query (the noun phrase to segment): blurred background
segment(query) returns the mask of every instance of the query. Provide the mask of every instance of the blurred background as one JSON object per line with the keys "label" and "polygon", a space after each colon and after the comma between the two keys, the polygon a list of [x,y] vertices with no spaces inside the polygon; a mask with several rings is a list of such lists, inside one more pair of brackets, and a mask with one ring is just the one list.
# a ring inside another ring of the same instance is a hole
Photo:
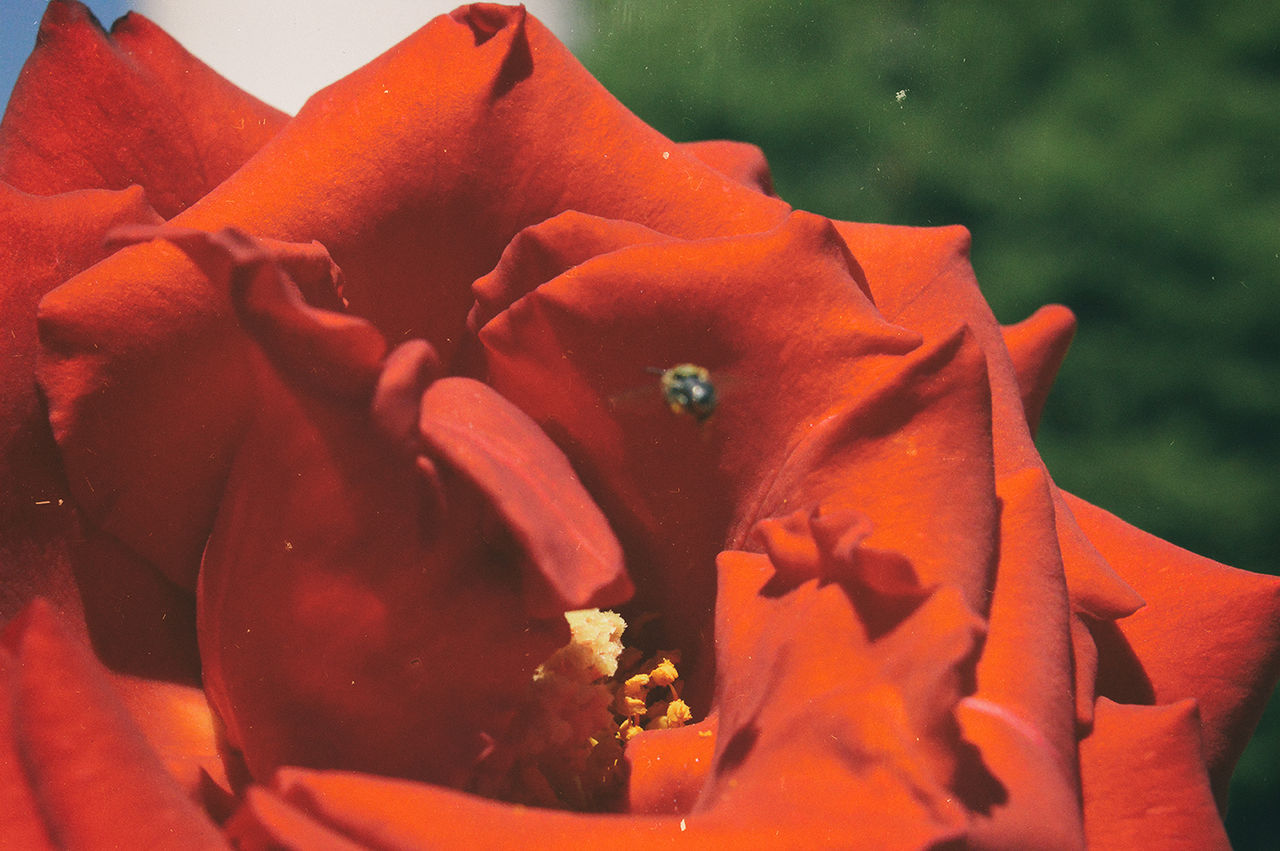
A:
{"label": "blurred background", "polygon": [[[1045,412],[1038,443],[1060,485],[1181,546],[1250,570],[1276,573],[1280,563],[1280,154],[1280,5],[1241,0],[1180,0],[1159,4],[1119,4],[1102,0],[1049,4],[887,2],[883,0],[734,0],[531,0],[528,4],[627,106],[674,139],[732,138],[759,144],[769,157],[779,194],[795,205],[833,217],[917,225],[965,224],[974,233],[973,263],[998,319],[1017,322],[1045,302],[1063,302],[1077,313],[1080,329]],[[146,1],[133,4],[231,79],[280,108],[295,111],[305,95],[370,58],[452,3],[370,0],[300,4],[282,0]],[[1280,702],[1274,699],[1233,783],[1228,825],[1237,849],[1274,849],[1280,826]],[[11,0],[0,14],[0,92],[7,93],[32,43],[43,1]],[[88,3],[107,23],[127,10],[127,2]]]}

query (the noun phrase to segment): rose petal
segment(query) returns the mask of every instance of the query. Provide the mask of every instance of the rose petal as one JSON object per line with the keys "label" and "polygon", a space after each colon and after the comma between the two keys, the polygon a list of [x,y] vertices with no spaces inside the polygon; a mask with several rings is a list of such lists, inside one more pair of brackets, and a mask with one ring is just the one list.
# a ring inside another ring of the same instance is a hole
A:
{"label": "rose petal", "polygon": [[[332,293],[336,272],[323,248],[256,241],[228,233],[216,235],[169,227],[120,229],[116,242],[162,237],[181,245],[210,275],[186,290],[154,281],[143,250],[174,250],[159,244],[122,250],[140,264],[130,267],[137,299],[122,300],[90,281],[63,286],[42,301],[40,319],[45,348],[40,363],[41,382],[50,400],[50,416],[77,501],[99,525],[145,557],[178,585],[192,590],[200,557],[235,444],[250,414],[251,386],[246,380],[257,346],[240,324],[266,341],[272,358],[300,384],[365,400],[372,394],[386,346],[380,335],[364,320],[307,306],[283,268],[300,275],[310,291]],[[117,356],[102,358],[102,346]],[[141,280],[157,287],[143,292]]]}
{"label": "rose petal", "polygon": [[203,691],[200,687],[143,678],[126,674],[112,674],[111,682],[121,701],[144,734],[149,745],[181,788],[190,792],[210,782],[225,790],[231,786],[220,752],[220,743],[212,714]]}
{"label": "rose petal", "polygon": [[[696,819],[690,819],[685,833],[678,817],[643,817],[593,816],[504,804],[433,786],[359,774],[284,769],[276,774],[274,786],[282,798],[302,813],[364,847],[383,849],[456,849],[520,847],[534,849],[552,849],[610,843],[627,847],[645,847],[651,842],[709,840],[706,834],[699,835]],[[739,828],[736,838],[746,842],[751,834]]]}
{"label": "rose petal", "polygon": [[193,680],[199,671],[190,630],[194,614],[193,603],[133,556],[118,549],[79,517],[73,506],[43,404],[38,398],[33,374],[36,357],[36,303],[48,288],[104,255],[103,235],[121,223],[158,221],[137,188],[119,192],[91,190],[48,197],[32,196],[0,184],[0,311],[7,332],[0,338],[0,356],[9,367],[0,377],[0,472],[5,484],[0,502],[0,616],[11,617],[36,595],[50,598],[82,634],[86,625],[103,660],[136,673]]}
{"label": "rose petal", "polygon": [[578,480],[566,457],[530,418],[483,383],[464,378],[445,378],[431,384],[422,396],[419,432],[432,457],[442,459],[463,475],[488,498],[527,557],[528,569],[523,575],[526,606],[534,617],[551,617],[566,611],[625,603],[634,590],[624,568],[621,548],[606,520]]}
{"label": "rose petal", "polygon": [[[1023,389],[1000,328],[982,296],[968,260],[970,237],[964,227],[922,229],[839,222],[835,225],[859,259],[875,300],[888,319],[926,334],[937,333],[961,316],[984,355],[991,388],[992,449],[996,476],[1001,479],[1027,469],[1044,467],[1029,433],[1032,419],[1023,406]],[[1129,587],[1090,543],[1054,487],[1055,521],[1072,610],[1100,622],[1134,613],[1142,604],[1142,598]],[[1092,712],[1093,676],[1097,651],[1083,621],[1075,619],[1071,630],[1076,681],[1077,719],[1086,724]],[[1048,346],[1045,355],[1051,357],[1054,346]]]}
{"label": "rose petal", "polygon": [[[189,52],[147,17],[130,11],[114,23],[109,36],[128,58],[153,76],[183,120],[181,125],[158,125],[172,134],[183,130],[189,133],[199,161],[199,171],[206,191],[221,183],[251,157],[285,125],[290,117],[235,86]],[[193,204],[197,197],[182,199]],[[139,117],[133,114],[129,119],[135,123]]]}
{"label": "rose petal", "polygon": [[[993,451],[998,478],[1043,464],[1032,442],[1017,372],[1006,348],[1000,328],[979,289],[969,261],[970,236],[965,228],[910,228],[870,224],[834,222],[867,275],[868,286],[879,308],[889,320],[925,334],[947,331],[961,316],[984,353],[991,390]],[[1072,538],[1081,537],[1068,511],[1061,511],[1058,523],[1072,603],[1101,619],[1134,611],[1142,602],[1095,552],[1088,558]]]}
{"label": "rose petal", "polygon": [[[509,286],[509,293],[526,293],[480,330],[487,381],[536,420],[567,453],[624,544],[643,595],[635,607],[665,613],[669,644],[681,647],[692,670],[709,657],[708,632],[714,586],[708,566],[727,541],[743,538],[760,513],[790,511],[785,499],[808,501],[816,496],[797,489],[768,490],[779,469],[813,430],[864,393],[864,386],[920,343],[916,336],[884,323],[864,295],[859,271],[828,223],[809,214],[796,214],[773,231],[731,239],[643,241],[578,264],[550,282],[541,283],[546,268],[534,263],[528,284]],[[708,368],[721,400],[714,414],[703,422],[670,411],[653,371],[689,362]],[[634,226],[596,219],[594,243],[614,245],[635,232]],[[558,225],[545,229],[537,239],[581,241],[588,222],[580,219],[572,230]]]}
{"label": "rose petal", "polygon": [[991,386],[993,439],[998,476],[1041,463],[1031,441],[1015,373],[997,323],[980,292],[968,256],[972,238],[963,227],[914,228],[858,223],[837,222],[833,223],[866,273],[868,286],[879,309],[888,320],[928,336],[946,333],[960,321],[967,325],[984,353]]}
{"label": "rose petal", "polygon": [[716,727],[714,717],[679,728],[643,732],[628,741],[624,755],[628,768],[628,813],[648,815],[678,815],[690,812],[713,765]]}
{"label": "rose petal", "polygon": [[1061,490],[1055,486],[1052,491],[1059,544],[1073,612],[1071,632],[1076,682],[1075,688],[1077,721],[1086,727],[1092,720],[1098,661],[1095,633],[1110,629],[1109,624],[1116,619],[1127,617],[1142,608],[1144,601],[1118,574],[1108,558],[1101,553],[1078,523]]}
{"label": "rose petal", "polygon": [[916,847],[954,837],[963,829],[967,815],[948,786],[963,756],[951,713],[969,676],[981,626],[954,591],[938,593],[879,641],[868,644],[844,586],[811,582],[776,597],[766,590],[773,569],[765,556],[730,551],[720,557],[717,609],[718,726],[715,768],[693,812],[731,812],[788,825],[792,812],[813,824],[826,823],[860,845]]}
{"label": "rose petal", "polygon": [[373,424],[391,444],[400,448],[407,457],[415,456],[420,448],[418,426],[422,396],[427,387],[442,375],[442,366],[433,347],[424,340],[411,340],[397,347],[389,353],[375,388],[371,409]]}
{"label": "rose petal", "polygon": [[689,143],[681,143],[678,147],[725,175],[744,185],[768,195],[775,195],[769,166],[762,150],[757,145],[729,140],[709,140]]}
{"label": "rose petal", "polygon": [[[242,437],[199,575],[200,636],[206,690],[253,775],[261,779],[282,763],[351,768],[460,786],[466,783],[493,740],[501,738],[536,666],[568,638],[562,607],[548,620],[530,619],[517,570],[528,557],[506,539],[512,535],[496,519],[489,497],[444,463],[427,481],[402,448],[385,440],[364,408],[345,399],[300,392],[260,358],[253,374],[256,416]],[[525,530],[546,550],[542,558],[566,556],[547,541],[565,528]],[[455,423],[485,413],[492,399],[449,413]],[[581,514],[539,510],[541,518],[579,523]],[[511,512],[527,527],[533,514],[517,497]],[[508,501],[514,497],[486,473],[479,478]],[[431,403],[426,418],[436,426],[446,418]],[[586,588],[561,592],[594,594],[601,585],[587,577]],[[469,457],[460,468],[474,473],[477,460]],[[475,453],[479,437],[469,437],[465,451]],[[447,393],[466,379],[445,379]],[[461,457],[466,453],[451,447],[443,457]],[[511,428],[500,415],[492,427]],[[579,540],[600,541],[579,531]],[[558,580],[577,581],[566,571]]]}
{"label": "rose petal", "polygon": [[467,328],[476,333],[499,313],[542,284],[597,256],[638,244],[671,241],[670,237],[638,224],[620,221],[607,221],[571,209],[518,233],[505,248],[497,265],[492,272],[476,280],[472,286],[476,301],[468,315]]}
{"label": "rose petal", "polygon": [[1230,849],[1205,769],[1196,704],[1192,699],[1153,707],[1121,705],[1101,697],[1097,705],[1093,732],[1081,742],[1080,753],[1083,779],[1085,827],[1089,848],[1097,848],[1226,849]]}
{"label": "rose petal", "polygon": [[[180,218],[180,225],[213,231],[226,224],[285,240],[322,241],[347,272],[350,301],[394,342],[421,331],[447,362],[460,342],[473,279],[492,268],[510,237],[524,227],[569,208],[628,215],[656,227],[684,233],[735,232],[774,223],[786,207],[738,185],[684,153],[661,159],[669,144],[610,98],[547,31],[515,9],[438,19],[376,62],[319,96],[253,160]],[[188,587],[236,436],[247,420],[242,380],[247,368],[228,300],[174,249],[157,244],[125,249],[64,286],[44,300],[42,382],[78,498],[108,530],[123,537],[175,581]],[[70,16],[66,31],[101,53],[103,37],[65,7],[51,21]],[[151,486],[181,468],[190,477],[177,492],[161,492]],[[508,74],[524,53],[537,58],[526,78]],[[149,152],[164,162],[187,162],[168,150]],[[599,120],[585,123],[569,120],[585,107]],[[482,184],[460,176],[465,173],[490,175]]]}
{"label": "rose petal", "polygon": [[875,527],[861,510],[845,507],[822,506],[810,511],[801,510],[782,518],[769,518],[757,523],[751,538],[760,541],[775,570],[775,576],[768,586],[769,594],[779,594],[813,579],[844,584],[867,636],[874,641],[898,623],[927,597],[910,562],[901,554],[864,545]]}
{"label": "rose petal", "polygon": [[[43,348],[37,373],[50,405],[49,413],[76,500],[99,525],[126,542],[177,584],[191,589],[211,519],[227,473],[231,451],[250,414],[246,381],[252,347],[235,321],[226,282],[205,282],[177,249],[162,243],[123,249],[112,257],[114,267],[130,284],[127,296],[82,276],[47,295],[39,308]],[[147,258],[154,251],[172,252],[182,273],[167,279]]]}
{"label": "rose petal", "polygon": [[[1001,501],[999,562],[990,609],[987,639],[977,667],[977,694],[963,702],[961,717],[966,736],[980,748],[985,762],[1008,789],[1008,801],[975,821],[974,836],[978,847],[1022,846],[1047,849],[1083,847],[1083,829],[1078,812],[1079,779],[1076,764],[1076,714],[1071,696],[1077,687],[1071,638],[1071,614],[1056,531],[1050,483],[1041,469],[1030,468],[1001,479],[997,489]],[[1092,677],[1085,698],[1092,702]]]}
{"label": "rose petal", "polygon": [[[381,849],[470,849],[475,847],[549,849],[593,846],[715,848],[743,847],[770,849],[848,847],[851,833],[848,823],[812,818],[807,812],[769,811],[762,820],[759,813],[735,812],[656,816],[587,815],[508,805],[426,785],[364,775],[289,769],[279,772],[274,784],[281,798],[296,808],[296,813],[318,822],[366,847]],[[909,847],[909,839],[923,831],[914,831],[884,847]]]}
{"label": "rose petal", "polygon": [[1002,328],[1005,343],[1017,374],[1017,381],[1030,430],[1034,436],[1053,380],[1072,340],[1076,325],[1074,315],[1067,309],[1059,305],[1046,305],[1022,322]]}
{"label": "rose petal", "polygon": [[569,209],[632,221],[666,233],[689,236],[747,232],[773,226],[787,212],[785,205],[737,183],[674,145],[619,105],[542,25],[519,9],[480,4],[437,19],[359,71],[314,96],[291,123],[250,163],[182,217],[181,224],[211,231],[230,224],[250,232],[289,241],[320,240],[347,274],[352,309],[373,321],[391,341],[423,336],[450,362],[472,300],[468,285],[495,265],[503,249],[520,230]]}
{"label": "rose petal", "polygon": [[38,803],[21,764],[20,756],[13,715],[14,707],[14,681],[18,675],[14,658],[6,648],[0,645],[0,832],[12,847],[37,851],[56,848],[45,827]]}
{"label": "rose petal", "polygon": [[312,851],[360,851],[372,846],[351,841],[309,817],[305,813],[285,802],[268,790],[254,786],[246,792],[243,805],[227,825],[225,831],[239,851],[275,851],[279,849],[292,849]]}
{"label": "rose petal", "polygon": [[1118,701],[1168,704],[1192,698],[1198,703],[1203,724],[1204,753],[1214,791],[1222,802],[1233,769],[1280,674],[1280,578],[1234,569],[1191,553],[1141,531],[1075,496],[1065,498],[1091,539],[1147,601],[1145,608],[1115,624],[1119,631],[1099,636],[1100,670],[1099,692]]}
{"label": "rose petal", "polygon": [[[763,515],[796,499],[828,499],[856,505],[870,518],[874,528],[866,543],[904,555],[927,587],[943,581],[961,590],[972,610],[985,612],[996,555],[996,507],[989,412],[990,399],[982,354],[966,327],[958,328],[902,357],[883,361],[850,380],[845,403],[812,424],[769,486],[758,513]],[[957,489],[967,495],[963,501],[952,498]]]}
{"label": "rose petal", "polygon": [[285,116],[230,85],[147,20],[133,14],[121,20],[119,40],[107,35],[87,8],[75,0],[53,0],[44,15],[34,51],[18,80],[0,128],[0,178],[25,191],[43,195],[89,188],[123,189],[134,183],[145,188],[150,202],[166,219],[195,201],[234,170],[280,127]]}
{"label": "rose petal", "polygon": [[48,596],[64,608],[78,608],[64,543],[74,524],[60,460],[34,380],[37,346],[35,317],[37,303],[48,289],[104,256],[102,236],[118,223],[157,221],[137,188],[122,192],[88,191],[47,198],[30,195],[0,183],[0,313],[5,331],[0,336],[0,416],[0,523],[0,618],[12,617],[33,596]]}
{"label": "rose petal", "polygon": [[64,632],[46,602],[36,601],[6,630],[5,641],[15,652],[17,667],[14,685],[15,736],[39,806],[56,841],[67,847],[100,848],[125,844],[151,848],[227,848],[214,826],[185,795],[150,748],[107,681],[103,670],[81,645]]}
{"label": "rose petal", "polygon": [[1001,500],[1001,553],[989,618],[989,636],[978,666],[978,697],[997,703],[1032,725],[1053,751],[1065,784],[1075,787],[1075,713],[1062,697],[1074,691],[1070,637],[1070,611],[1057,541],[1049,482],[1040,469],[1032,468],[1002,479],[998,490]]}
{"label": "rose petal", "polygon": [[777,842],[779,847],[847,845],[850,840],[879,847],[919,845],[959,837],[966,818],[945,787],[965,759],[951,712],[970,675],[980,627],[954,592],[938,593],[873,645],[862,636],[844,584],[806,584],[779,597],[759,594],[773,570],[764,556],[730,552],[721,559],[722,702],[735,732],[727,743],[718,738],[712,778],[693,811],[683,818],[591,816],[518,808],[418,784],[359,775],[289,769],[277,772],[275,788],[304,815],[360,843],[376,848],[455,847],[518,842],[523,847],[556,847],[605,839],[626,844],[674,839],[711,846],[734,841]]}
{"label": "rose petal", "polygon": [[[312,276],[308,289],[337,289],[339,273],[322,246],[315,242],[305,246],[261,242],[230,228],[214,233],[167,226],[156,228],[137,227],[115,232],[114,239],[127,242],[162,239],[180,248],[212,282],[229,292],[240,322],[293,382],[320,392],[367,399],[377,381],[386,351],[386,341],[367,321],[341,313],[314,308],[304,301],[298,284],[285,273],[285,266]],[[313,280],[317,272],[327,275],[327,287]]]}

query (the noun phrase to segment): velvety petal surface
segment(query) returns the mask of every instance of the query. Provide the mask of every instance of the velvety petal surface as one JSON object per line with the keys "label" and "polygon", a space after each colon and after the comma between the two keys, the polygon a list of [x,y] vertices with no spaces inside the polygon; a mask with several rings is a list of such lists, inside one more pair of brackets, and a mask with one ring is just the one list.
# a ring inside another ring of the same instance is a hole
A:
{"label": "velvety petal surface", "polygon": [[[869,642],[851,599],[866,593],[854,561],[839,578],[809,580],[795,587],[769,588],[776,574],[768,557],[731,551],[720,558],[717,635],[719,725],[713,772],[693,811],[760,818],[760,829],[773,822],[797,844],[844,842],[872,847],[921,847],[961,834],[967,822],[966,806],[988,807],[1000,790],[975,782],[983,773],[961,742],[951,710],[971,684],[972,664],[983,627],[954,590],[934,593],[879,639]],[[951,783],[964,774],[965,779],[956,790]],[[874,574],[874,564],[860,568]]]}
{"label": "velvety petal surface", "polygon": [[130,13],[108,35],[85,6],[75,0],[53,0],[48,7],[37,36],[36,48],[19,77],[0,128],[0,179],[33,194],[47,195],[87,188],[123,189],[136,184],[145,188],[149,202],[166,218],[187,207],[228,176],[281,127],[287,117],[241,91],[212,71],[145,18]]}
{"label": "velvety petal surface", "polygon": [[62,628],[48,604],[37,600],[6,628],[4,641],[13,662],[5,700],[12,704],[12,736],[31,792],[51,838],[62,848],[97,848],[127,846],[184,849],[228,847],[215,827],[181,789],[152,750],[111,687],[104,670],[78,641]]}
{"label": "velvety petal surface", "polygon": [[1102,697],[1098,703],[1093,731],[1081,744],[1080,755],[1084,786],[1084,821],[1089,848],[1105,848],[1220,849],[1230,849],[1205,768],[1198,713],[1192,699],[1159,706],[1120,705]]}
{"label": "velvety petal surface", "polygon": [[[40,307],[42,349],[38,374],[50,406],[50,421],[60,445],[72,493],[82,510],[98,525],[127,543],[176,584],[192,590],[203,547],[230,463],[231,452],[250,415],[246,377],[250,369],[248,339],[235,320],[228,291],[206,280],[174,246],[150,244],[123,249],[112,256],[112,263],[129,283],[126,290],[113,292],[79,276],[46,297]],[[167,275],[152,263],[156,251],[171,253],[181,272]]]}
{"label": "velvety petal surface", "polygon": [[[614,101],[546,30],[518,9],[481,6],[439,18],[374,63],[322,92],[248,164],[180,217],[180,224],[209,231],[230,223],[264,237],[324,244],[347,275],[343,292],[355,311],[371,318],[394,345],[409,336],[424,336],[448,363],[463,336],[472,280],[491,269],[518,230],[568,208],[625,217],[658,230],[695,235],[753,230],[778,222],[787,207],[732,180],[673,146]],[[124,538],[178,583],[190,586],[211,507],[245,416],[243,357],[226,298],[169,245],[131,247],[73,280],[45,301],[41,319],[46,350],[41,377],[78,499],[101,525]],[[176,500],[154,487],[176,469],[192,479]],[[102,36],[77,23],[73,30],[103,51]],[[109,458],[93,456],[109,435],[115,447]],[[152,528],[146,536],[130,533],[145,517]],[[179,426],[174,410],[200,428]]]}
{"label": "velvety petal surface", "polygon": [[[535,267],[524,288],[510,283],[520,270],[501,265],[486,281],[501,276],[509,297],[530,290],[480,330],[487,380],[537,420],[564,447],[616,527],[634,561],[653,572],[636,584],[662,596],[639,601],[664,613],[686,653],[710,638],[689,624],[707,624],[715,582],[706,567],[718,549],[740,543],[755,520],[827,497],[858,503],[872,519],[875,541],[891,542],[929,582],[944,579],[965,589],[974,608],[985,608],[984,590],[993,558],[995,506],[986,380],[980,354],[961,330],[923,344],[917,335],[886,323],[866,297],[861,272],[825,219],[797,213],[773,231],[733,239],[643,241],[573,266],[548,283],[544,266]],[[653,369],[691,362],[709,369],[720,402],[705,423],[667,409]],[[957,502],[943,495],[957,480],[984,497]],[[582,231],[548,223],[546,239],[580,240]],[[599,232],[631,233],[632,226],[597,220]]]}
{"label": "velvety petal surface", "polygon": [[[245,333],[243,391],[253,401],[251,417],[239,439],[199,573],[198,606],[204,684],[233,744],[259,778],[283,763],[349,767],[461,786],[505,730],[537,664],[568,638],[563,611],[619,602],[630,593],[617,541],[560,452],[527,417],[484,385],[466,378],[444,378],[414,392],[413,376],[430,381],[430,370],[408,369],[409,382],[394,391],[373,371],[386,344],[364,320],[307,306],[285,270],[280,251],[231,230],[217,234],[167,227],[135,234],[169,239],[193,260],[225,295]],[[403,445],[386,426],[406,389],[416,408],[419,445]],[[499,464],[513,464],[521,475],[498,475]]]}
{"label": "velvety petal surface", "polygon": [[18,674],[13,656],[8,649],[0,647],[0,828],[6,841],[12,843],[13,847],[41,851],[55,848],[38,803],[22,765],[19,743],[16,737],[14,713],[14,679]]}
{"label": "velvety petal surface", "polygon": [[75,606],[65,541],[74,524],[60,460],[34,380],[36,356],[36,305],[49,289],[104,256],[103,237],[110,229],[124,222],[155,221],[155,216],[137,189],[123,192],[81,192],[44,199],[0,183],[0,315],[6,332],[0,336],[0,356],[6,368],[0,373],[0,475],[6,483],[0,493],[0,617],[12,617],[30,598],[39,595],[58,601],[61,606]]}
{"label": "velvety petal surface", "polygon": [[1189,552],[1153,536],[1074,496],[1066,497],[1072,510],[1099,549],[1124,571],[1125,578],[1148,602],[1142,610],[1115,623],[1115,630],[1099,631],[1100,668],[1099,693],[1116,701],[1139,704],[1171,704],[1192,698],[1198,703],[1204,754],[1214,791],[1222,802],[1235,763],[1252,733],[1280,672],[1280,578],[1235,569]]}
{"label": "velvety petal surface", "polygon": [[[968,259],[971,238],[965,228],[909,228],[881,225],[838,222],[834,223],[863,268],[873,298],[886,319],[921,333],[940,332],[962,317],[984,353],[991,390],[991,419],[994,461],[998,478],[1042,463],[1032,441],[1018,375],[999,326],[981,294]],[[1081,535],[1068,512],[1062,512],[1057,519],[1072,605],[1098,619],[1108,619],[1132,613],[1142,601],[1095,551],[1088,555],[1067,539]],[[1050,311],[1049,319],[1062,316]]]}
{"label": "velvety petal surface", "polygon": [[[564,608],[619,603],[637,586],[626,616],[650,623],[648,640],[683,650],[683,695],[703,721],[688,730],[640,734],[630,751],[632,817],[585,816],[520,809],[386,776],[288,769],[249,791],[230,829],[244,847],[387,848],[679,843],[687,847],[925,847],[964,840],[970,847],[1120,847],[1189,837],[1208,848],[1223,841],[1214,804],[1280,670],[1280,584],[1188,555],[1058,491],[1030,439],[1074,323],[1061,307],[1001,329],[980,294],[968,262],[968,232],[827,222],[777,201],[759,149],[727,142],[673,144],[629,114],[523,9],[476,4],[439,18],[362,70],[320,92],[292,122],[227,85],[142,17],[127,16],[107,36],[79,3],[54,0],[0,133],[0,175],[30,193],[139,184],[174,228],[119,231],[116,242],[140,242],[94,265],[108,224],[155,221],[138,190],[41,197],[5,189],[0,214],[32,225],[32,246],[0,243],[19,269],[0,295],[24,330],[0,344],[24,369],[1,380],[5,468],[20,486],[0,499],[5,605],[42,593],[111,601],[106,622],[126,626],[126,602],[164,612],[198,583],[206,688],[259,783],[284,764],[356,769],[462,787],[496,745],[534,666],[565,639]],[[36,811],[96,839],[101,808],[72,806],[83,771],[102,772],[140,800],[139,822],[180,812],[166,795],[208,766],[212,728],[196,691],[119,677],[128,712],[101,689],[74,711],[66,683],[27,677],[36,668],[79,670],[31,625],[0,671],[16,695],[14,752],[46,753],[27,792],[6,789],[5,820],[42,842]],[[42,302],[40,373],[62,466],[29,379],[32,305],[58,279],[80,272]],[[707,370],[715,408],[693,411],[664,385],[676,366]],[[85,611],[102,658],[142,646]],[[71,753],[65,732],[79,711],[107,744]],[[140,582],[151,562],[177,585]]]}
{"label": "velvety petal surface", "polygon": [[774,195],[771,173],[763,151],[756,145],[728,140],[709,140],[679,144],[682,150],[696,157],[713,168],[747,186],[769,195]]}
{"label": "velvety petal surface", "polygon": [[1059,305],[1046,305],[1022,322],[1002,328],[1004,341],[1015,369],[1023,406],[1031,433],[1035,433],[1054,378],[1066,354],[1075,331],[1076,324],[1074,316],[1068,309]]}
{"label": "velvety petal surface", "polygon": [[989,615],[988,634],[977,668],[977,691],[959,710],[965,733],[982,748],[983,759],[1008,790],[1008,801],[976,820],[969,840],[975,848],[1025,847],[1067,849],[1083,847],[1083,831],[1077,808],[1079,789],[1075,701],[1068,699],[1076,689],[1071,628],[1072,617],[1057,536],[1050,481],[1040,468],[1031,468],[1003,477],[996,487],[1000,502],[1000,568],[996,574]]}
{"label": "velvety petal surface", "polygon": [[91,636],[98,654],[110,664],[133,672],[194,681],[193,601],[160,577],[149,566],[89,525],[77,514],[34,376],[36,357],[36,304],[44,293],[66,277],[107,255],[103,236],[122,224],[158,221],[138,188],[115,192],[92,190],[45,197],[30,195],[0,183],[0,311],[6,332],[0,340],[0,355],[7,367],[0,377],[0,474],[5,484],[0,496],[0,616],[10,618],[36,595],[50,599],[79,633]]}

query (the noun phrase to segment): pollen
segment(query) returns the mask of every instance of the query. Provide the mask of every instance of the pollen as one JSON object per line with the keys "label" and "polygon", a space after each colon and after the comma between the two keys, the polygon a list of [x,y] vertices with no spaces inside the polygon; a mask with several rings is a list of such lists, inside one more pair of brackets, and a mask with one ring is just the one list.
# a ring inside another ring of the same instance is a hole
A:
{"label": "pollen", "polygon": [[647,656],[643,651],[622,645],[626,622],[617,613],[590,609],[566,614],[572,638],[534,671],[529,691],[510,730],[481,760],[469,789],[478,794],[527,805],[585,811],[620,810],[625,804],[628,767],[623,759],[626,743],[648,731],[680,727],[693,722],[692,710],[678,694],[680,654],[676,651],[661,651]]}
{"label": "pollen", "polygon": [[662,715],[654,719],[646,729],[666,729],[682,727],[692,722],[693,718],[691,710],[683,700],[677,699],[668,702]]}
{"label": "pollen", "polygon": [[670,659],[664,658],[654,668],[649,675],[649,680],[654,686],[663,687],[668,687],[672,685],[678,677],[678,672],[673,662]]}

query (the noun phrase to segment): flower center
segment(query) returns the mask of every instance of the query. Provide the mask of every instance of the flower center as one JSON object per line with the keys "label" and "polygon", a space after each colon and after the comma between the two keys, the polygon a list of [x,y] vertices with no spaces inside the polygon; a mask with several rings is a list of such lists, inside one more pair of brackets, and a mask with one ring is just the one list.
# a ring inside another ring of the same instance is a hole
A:
{"label": "flower center", "polygon": [[650,654],[623,645],[624,619],[614,612],[590,609],[565,613],[571,629],[571,640],[535,670],[527,696],[510,730],[484,762],[470,791],[490,797],[536,806],[587,811],[619,811],[625,803],[627,772],[622,757],[627,742],[644,731],[675,728],[694,721],[691,710],[679,696],[679,651],[666,651]]}

